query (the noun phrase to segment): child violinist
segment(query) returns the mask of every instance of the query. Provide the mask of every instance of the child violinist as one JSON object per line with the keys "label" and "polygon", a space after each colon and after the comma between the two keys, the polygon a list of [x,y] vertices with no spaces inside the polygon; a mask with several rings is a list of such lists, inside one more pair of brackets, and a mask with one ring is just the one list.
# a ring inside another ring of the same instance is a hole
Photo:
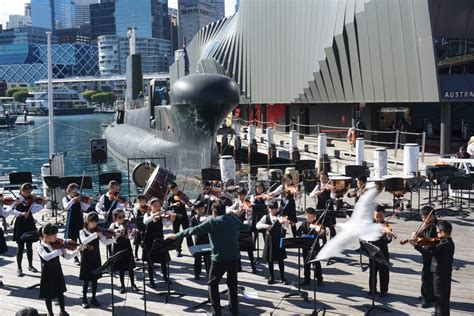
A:
{"label": "child violinist", "polygon": [[24,275],[22,271],[22,261],[24,249],[26,244],[26,249],[28,261],[28,269],[30,272],[37,273],[37,269],[33,265],[33,258],[32,243],[38,239],[24,239],[20,238],[26,233],[37,232],[35,221],[33,214],[43,209],[43,203],[36,203],[41,201],[37,200],[33,194],[33,187],[31,183],[24,183],[20,188],[20,194],[17,200],[12,204],[7,212],[10,213],[16,217],[13,232],[13,241],[17,241],[17,253],[16,257],[17,261],[17,269],[16,276],[21,277]]}
{"label": "child violinist", "polygon": [[137,201],[135,204],[133,212],[134,212],[134,216],[136,220],[137,230],[137,234],[134,239],[133,243],[134,245],[134,252],[135,260],[139,262],[138,251],[140,246],[142,242],[143,235],[146,227],[143,222],[144,215],[149,212],[150,208],[148,204],[147,205],[148,200],[145,195],[137,195]]}
{"label": "child violinist", "polygon": [[151,253],[152,247],[155,240],[164,238],[163,228],[171,225],[176,215],[173,212],[168,218],[163,214],[161,201],[157,198],[153,198],[150,202],[151,212],[144,215],[143,222],[146,226],[143,245],[142,260],[147,262],[150,285],[153,289],[155,287],[154,274],[154,262],[161,263],[161,267],[164,281],[168,283],[167,268],[167,263],[170,259],[168,252],[158,254],[155,256]]}
{"label": "child violinist", "polygon": [[255,194],[251,198],[250,202],[251,200],[252,208],[257,211],[254,214],[254,221],[252,227],[253,232],[254,230],[254,245],[258,241],[260,233],[264,239],[265,238],[266,230],[256,230],[256,224],[264,215],[263,211],[267,211],[266,201],[270,198],[265,192],[266,190],[264,182],[260,181],[256,181],[255,186]]}
{"label": "child violinist", "polygon": [[295,184],[291,174],[284,174],[284,185],[281,185],[276,189],[269,194],[270,198],[275,198],[278,193],[276,192],[281,192],[282,199],[280,207],[280,214],[285,217],[287,217],[290,223],[291,228],[293,236],[296,237],[296,225],[297,221],[296,208],[296,203],[295,201],[296,197],[299,193],[299,189],[296,183]]}
{"label": "child violinist", "polygon": [[[63,207],[67,214],[65,233],[65,239],[70,239],[76,241],[79,237],[79,233],[82,228],[84,223],[83,218],[83,211],[87,211],[89,209],[90,205],[83,202],[79,192],[80,188],[76,183],[72,183],[68,185],[66,191],[67,195],[63,199]],[[74,258],[76,265],[80,264],[78,257]]]}
{"label": "child violinist", "polygon": [[65,281],[59,257],[62,256],[67,259],[70,259],[78,255],[78,250],[71,253],[67,251],[64,247],[59,249],[54,250],[52,246],[57,240],[58,227],[49,223],[39,229],[39,233],[41,241],[38,245],[38,251],[41,261],[41,277],[39,298],[45,299],[48,315],[53,316],[52,299],[57,298],[61,311],[59,315],[64,316],[70,315],[65,311],[65,304],[64,293],[66,290]]}
{"label": "child violinist", "polygon": [[111,180],[108,185],[108,192],[102,195],[97,203],[95,207],[96,212],[104,216],[105,220],[105,227],[109,226],[113,221],[112,214],[113,210],[118,209],[122,209],[126,207],[128,203],[123,201],[119,201],[119,185],[117,181]]}
{"label": "child violinist", "polygon": [[[211,265],[210,253],[205,254],[196,254],[194,257],[194,276],[195,280],[199,280],[202,269],[202,261],[204,261],[205,269],[207,273],[209,273],[210,263]],[[205,213],[205,209],[206,205],[205,201],[198,201],[194,203],[195,215],[191,219],[191,227],[196,227],[209,218]],[[210,243],[209,239],[208,234],[198,235],[194,236],[195,245],[209,244]]]}
{"label": "child violinist", "polygon": [[[306,235],[323,236],[326,234],[326,231],[318,221],[315,209],[309,206],[305,211],[306,220],[300,225],[297,231],[297,235],[300,236]],[[317,281],[317,285],[320,286],[323,284],[323,280],[321,264],[318,260],[315,264],[315,277]],[[304,286],[309,284],[310,280],[311,264],[304,264],[304,282],[300,285]],[[318,239],[313,250],[312,257],[315,257],[318,253],[320,249],[320,240],[317,236]],[[308,257],[310,250],[308,249],[303,249],[303,255],[304,261]]]}
{"label": "child violinist", "polygon": [[270,275],[267,282],[269,284],[275,284],[274,273],[274,262],[277,261],[279,266],[281,282],[286,285],[288,284],[284,273],[284,261],[287,257],[285,249],[280,247],[280,239],[284,237],[289,226],[288,221],[278,215],[279,210],[277,201],[269,201],[268,210],[269,213],[266,215],[257,223],[256,228],[266,230],[265,240],[265,244],[263,252],[263,258],[268,264]]}
{"label": "child violinist", "polygon": [[[190,224],[189,223],[189,219],[187,213],[185,201],[180,197],[185,194],[180,191],[178,185],[172,181],[168,186],[169,191],[172,193],[168,200],[169,209],[172,209],[177,215],[176,219],[173,223],[173,230],[175,233],[179,232],[181,225],[183,230],[189,228]],[[187,236],[186,239],[188,247],[193,246],[193,241],[191,236]],[[183,256],[181,255],[182,249],[177,249],[177,256],[179,257]]]}
{"label": "child violinist", "polygon": [[100,304],[96,298],[98,279],[102,277],[101,273],[98,275],[91,273],[93,271],[101,266],[100,246],[99,241],[106,245],[110,245],[114,243],[116,238],[120,237],[120,233],[116,233],[112,238],[106,238],[103,233],[96,231],[99,218],[97,213],[93,212],[86,215],[84,222],[84,228],[79,232],[79,237],[81,244],[90,246],[85,249],[82,253],[79,279],[83,281],[83,290],[82,307],[86,309],[89,308],[87,297],[87,293],[90,281],[92,289],[92,293],[91,304],[95,306],[100,306]]}
{"label": "child violinist", "polygon": [[[133,253],[131,243],[129,237],[129,229],[127,223],[125,219],[125,213],[123,209],[116,209],[112,212],[113,216],[114,223],[111,224],[109,228],[120,234],[116,241],[112,246],[112,255],[113,255],[123,250],[126,250],[126,254],[122,256],[120,260],[116,262],[113,268],[114,272],[118,271],[120,276],[121,288],[120,293],[123,294],[126,292],[124,280],[125,275],[125,271],[128,271],[129,276],[132,290],[138,291],[138,287],[135,285],[134,272],[135,265],[135,261],[133,257]],[[136,233],[135,229],[131,229],[131,235]]]}
{"label": "child violinist", "polygon": [[[335,198],[335,187],[330,183],[328,175],[324,170],[319,173],[319,182],[309,196],[313,198],[317,198],[317,203],[316,208],[322,210],[330,208],[331,200]],[[336,235],[336,231],[335,227],[336,223],[336,218],[332,211],[328,211],[324,219],[323,225],[329,228],[330,232],[330,237],[332,238]]]}
{"label": "child violinist", "polygon": [[349,192],[348,192],[347,196],[350,198],[355,198],[355,202],[357,202],[360,197],[366,190],[367,177],[365,176],[360,176],[356,178],[356,185],[357,187]]}
{"label": "child violinist", "polygon": [[[369,263],[369,290],[368,295],[372,295],[374,291],[377,292],[377,274],[380,279],[380,292],[379,296],[383,297],[387,296],[389,284],[389,266],[379,263],[376,259],[374,263],[370,258]],[[374,222],[380,224],[383,234],[377,241],[369,242],[376,246],[380,249],[381,253],[388,262],[389,258],[389,252],[388,245],[392,240],[392,234],[389,226],[385,221],[385,208],[381,205],[377,205],[377,206],[374,212]],[[372,287],[375,283],[375,288]],[[372,278],[375,277],[375,280]]]}

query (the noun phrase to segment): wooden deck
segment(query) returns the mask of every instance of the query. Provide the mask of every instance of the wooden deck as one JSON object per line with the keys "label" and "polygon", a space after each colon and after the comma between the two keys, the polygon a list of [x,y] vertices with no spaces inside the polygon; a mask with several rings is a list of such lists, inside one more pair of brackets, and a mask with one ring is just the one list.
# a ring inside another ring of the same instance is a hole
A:
{"label": "wooden deck", "polygon": [[[368,271],[362,272],[358,263],[360,255],[354,250],[359,246],[355,240],[341,261],[331,265],[323,264],[324,286],[318,287],[317,306],[326,308],[328,315],[362,315],[366,309],[363,305],[372,302],[366,294],[368,290]],[[421,309],[418,299],[420,286],[421,256],[409,245],[401,246],[396,239],[389,247],[392,265],[390,275],[389,295],[382,299],[376,296],[376,304],[384,306],[392,310],[391,315],[430,315],[433,309]],[[274,315],[292,315],[311,314],[314,301],[306,302],[298,298],[281,300],[283,295],[296,288],[277,284],[270,286],[266,284],[267,268],[263,263],[258,264],[258,274],[251,274],[247,257],[243,254],[243,272],[239,274],[239,285],[244,286],[247,291],[257,293],[259,299],[249,299],[239,294],[240,310],[241,315],[269,314],[275,309]],[[198,281],[193,280],[192,259],[184,245],[184,258],[178,258],[172,253],[171,271],[173,283],[172,288],[186,294],[180,298],[171,297],[169,304],[164,304],[164,298],[157,295],[157,291],[166,291],[165,282],[159,282],[156,291],[147,287],[147,307],[150,315],[159,315],[204,314],[211,309],[209,305],[195,311],[192,306],[208,297],[205,278]],[[454,225],[453,237],[456,247],[452,286],[451,307],[452,315],[474,315],[474,220],[472,215],[466,218],[456,217],[447,217]],[[26,287],[39,282],[39,274],[28,273],[26,255],[24,256],[23,269],[26,275],[22,278],[16,277],[16,265],[15,260],[16,244],[11,241],[11,229],[9,229],[8,243],[9,249],[8,253],[0,257],[0,275],[3,276],[4,287],[0,289],[0,316],[14,315],[21,307],[30,306],[46,312],[44,302],[38,298],[38,289],[27,290]],[[111,309],[110,276],[105,276],[99,282],[98,300],[102,303],[102,307],[85,310],[80,307],[82,284],[78,278],[79,268],[70,261],[62,260],[63,270],[66,277],[68,291],[66,297],[67,311],[72,315],[110,315]],[[117,286],[119,279],[114,278],[115,288],[114,297],[117,315],[143,315],[143,292],[120,294]],[[419,225],[420,221],[406,221],[402,218],[393,220],[394,233],[401,239],[407,238]],[[289,257],[286,261],[286,272],[289,282],[297,285],[297,256],[295,251],[289,251]],[[140,270],[136,273],[137,283],[142,291],[143,274]],[[34,266],[40,269],[40,262],[35,248],[34,253]],[[380,196],[380,200],[389,201],[390,197],[386,192]],[[304,288],[313,298],[312,285]],[[376,311],[371,315],[381,315],[386,313]],[[228,305],[223,295],[222,306]],[[59,307],[55,305],[55,312],[59,313]],[[220,290],[226,289],[224,282]],[[279,272],[275,272],[278,281]],[[136,266],[141,267],[141,261]],[[163,280],[159,274],[158,280]],[[337,219],[342,222],[346,219]]]}

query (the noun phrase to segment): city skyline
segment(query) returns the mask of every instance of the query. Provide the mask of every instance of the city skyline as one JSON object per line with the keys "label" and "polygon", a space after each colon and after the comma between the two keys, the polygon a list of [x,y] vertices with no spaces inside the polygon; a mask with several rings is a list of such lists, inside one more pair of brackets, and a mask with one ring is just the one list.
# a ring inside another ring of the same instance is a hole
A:
{"label": "city skyline", "polygon": [[[0,23],[5,29],[9,16],[15,14],[24,15],[24,4],[32,1],[28,0],[14,0],[16,1],[8,0],[0,0],[0,8],[8,8],[8,10],[0,10]],[[225,12],[226,16],[233,14],[235,10],[235,0],[225,0]],[[170,8],[177,8],[177,0],[169,0],[168,3]]]}

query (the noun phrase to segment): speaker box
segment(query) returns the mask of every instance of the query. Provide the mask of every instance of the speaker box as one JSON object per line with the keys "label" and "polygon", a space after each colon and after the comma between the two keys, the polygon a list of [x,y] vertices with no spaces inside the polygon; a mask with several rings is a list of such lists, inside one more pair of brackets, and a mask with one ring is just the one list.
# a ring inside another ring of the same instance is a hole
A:
{"label": "speaker box", "polygon": [[115,181],[120,184],[122,183],[122,176],[120,172],[108,172],[104,173],[101,173],[99,176],[99,184],[102,185],[106,185],[111,181]]}
{"label": "speaker box", "polygon": [[32,173],[30,172],[13,172],[9,174],[9,181],[10,185],[21,185],[24,183],[32,183]]}
{"label": "speaker box", "polygon": [[91,139],[91,163],[94,164],[103,164],[107,163],[107,140],[105,139]]}
{"label": "speaker box", "polygon": [[222,181],[220,169],[212,168],[206,168],[201,170],[202,178],[203,181],[211,181],[215,180],[218,181]]}

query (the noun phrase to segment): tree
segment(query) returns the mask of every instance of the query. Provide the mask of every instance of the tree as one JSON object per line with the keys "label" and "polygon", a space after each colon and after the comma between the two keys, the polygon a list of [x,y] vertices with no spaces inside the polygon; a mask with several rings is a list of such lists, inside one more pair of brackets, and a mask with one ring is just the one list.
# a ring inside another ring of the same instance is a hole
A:
{"label": "tree", "polygon": [[97,103],[113,104],[115,98],[112,93],[108,92],[100,92],[100,93],[93,94],[91,98],[92,102]]}
{"label": "tree", "polygon": [[90,102],[91,102],[91,99],[93,95],[98,93],[97,91],[91,90],[87,90],[81,93],[86,100]]}
{"label": "tree", "polygon": [[12,96],[14,101],[18,102],[25,103],[28,96],[28,91],[24,90],[19,90],[21,91],[16,91]]}
{"label": "tree", "polygon": [[18,87],[14,87],[16,88],[11,88],[6,91],[7,98],[8,97],[13,97],[13,96],[16,92],[23,91],[27,91],[27,89],[26,88]]}

